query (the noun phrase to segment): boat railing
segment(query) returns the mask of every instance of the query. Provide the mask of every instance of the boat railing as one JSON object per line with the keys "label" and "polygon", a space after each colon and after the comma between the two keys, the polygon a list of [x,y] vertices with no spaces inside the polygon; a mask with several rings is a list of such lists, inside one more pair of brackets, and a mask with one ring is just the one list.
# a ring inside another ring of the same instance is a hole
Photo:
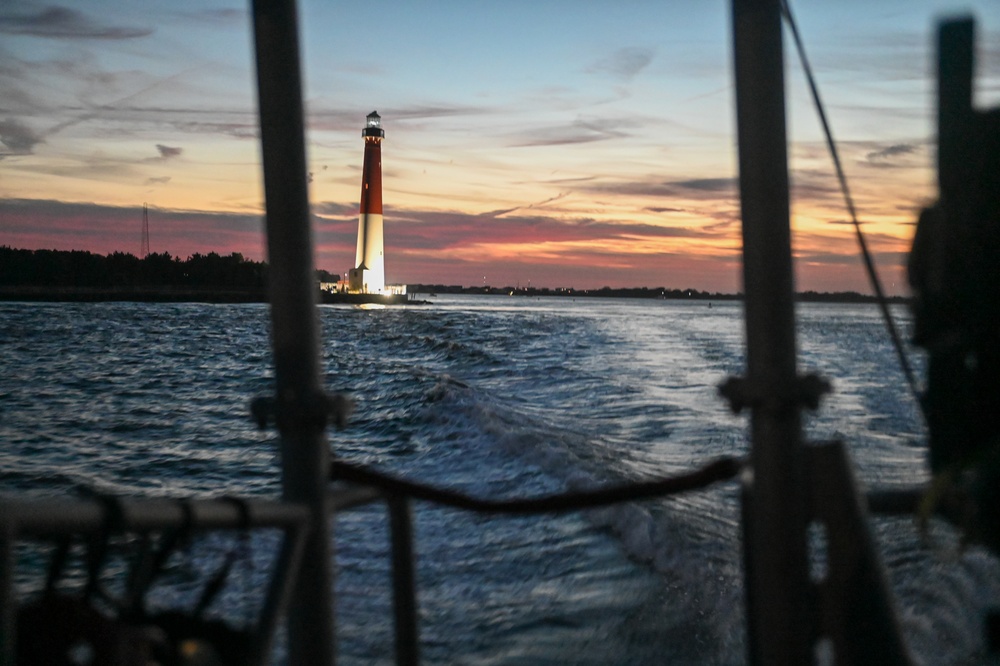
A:
{"label": "boat railing", "polygon": [[[76,499],[2,500],[0,519],[0,623],[0,664],[15,664],[18,607],[22,604],[14,587],[18,569],[14,552],[18,542],[39,540],[61,544],[69,537],[118,536],[174,531],[251,530],[271,528],[282,530],[283,538],[253,631],[247,664],[266,664],[271,656],[277,628],[286,611],[300,566],[309,525],[310,508],[304,504],[277,500],[232,498],[206,499],[138,498],[106,496]],[[346,461],[332,460],[326,506],[331,515],[382,500],[388,509],[396,664],[419,664],[419,614],[411,508],[414,501],[484,514],[514,516],[576,512],[628,502],[650,500],[704,489],[734,479],[747,470],[745,459],[734,457],[722,457],[692,471],[654,480],[527,498],[494,500],[420,483]],[[863,507],[850,499],[858,495],[821,481],[847,473],[846,458],[839,443],[811,446],[822,469],[813,503],[817,519],[830,525],[830,576],[865,576],[846,587],[872,596],[864,602],[830,595],[834,614],[863,614],[866,620],[857,624],[872,637],[862,642],[869,655],[887,641],[882,633],[891,609],[878,609],[879,573],[876,567],[859,573],[859,560],[872,561],[873,544],[857,537],[864,534]],[[924,493],[922,487],[869,492],[866,503],[873,512],[898,515],[913,514]],[[835,633],[835,625],[819,634]],[[901,663],[893,658],[879,663]],[[853,635],[847,643],[859,642]]]}
{"label": "boat railing", "polygon": [[[0,499],[0,608],[0,664],[15,664],[18,607],[22,605],[14,585],[18,570],[15,554],[17,543],[36,540],[64,544],[67,538],[110,537],[171,531],[200,532],[215,530],[248,530],[276,528],[283,532],[282,545],[272,572],[259,617],[252,632],[254,643],[250,649],[249,664],[268,663],[277,626],[286,611],[301,563],[310,520],[310,508],[305,504],[276,500],[235,498],[207,499],[138,498],[104,495],[74,499]],[[332,478],[324,505],[331,515],[379,500],[386,502],[389,512],[397,664],[418,664],[419,642],[410,501],[416,500],[483,513],[518,515],[575,511],[623,502],[655,498],[698,489],[734,477],[742,467],[742,460],[723,457],[693,472],[642,483],[528,499],[489,500],[402,479],[347,462],[333,461],[329,471]],[[49,626],[55,632],[66,627]]]}

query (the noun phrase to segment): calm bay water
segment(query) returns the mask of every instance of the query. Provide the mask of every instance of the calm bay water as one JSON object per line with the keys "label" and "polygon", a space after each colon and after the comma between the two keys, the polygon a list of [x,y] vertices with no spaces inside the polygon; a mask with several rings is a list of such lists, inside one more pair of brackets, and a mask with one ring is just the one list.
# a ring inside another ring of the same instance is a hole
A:
{"label": "calm bay water", "polygon": [[[412,478],[486,497],[516,497],[670,474],[747,450],[745,417],[731,415],[714,387],[743,368],[741,305],[618,300],[443,297],[428,306],[374,310],[334,306],[320,308],[327,389],[351,392],[359,405],[348,430],[330,433],[334,454]],[[279,489],[275,433],[257,431],[248,416],[247,402],[272,390],[267,307],[251,305],[99,304],[0,304],[0,492],[62,496],[83,486],[120,494],[185,496],[278,495]],[[416,542],[423,656],[428,663],[495,664],[737,664],[745,661],[737,488],[729,483],[674,499],[558,517],[492,518],[416,504]],[[868,485],[891,486],[926,480],[924,430],[873,306],[823,304],[799,307],[800,366],[831,378],[836,391],[806,423],[811,439],[841,438],[849,445],[858,476]],[[960,552],[946,527],[936,526],[929,542],[906,519],[878,519],[873,522],[911,648],[927,664],[982,663],[981,612],[1000,599],[1000,564],[977,548]],[[371,505],[336,517],[338,632],[343,663],[392,663],[388,545],[383,508]],[[227,535],[215,535],[180,555],[154,601],[164,605],[185,605],[232,545]],[[275,544],[274,534],[260,533],[215,610],[237,624],[252,614]],[[38,587],[28,557],[21,588]]]}

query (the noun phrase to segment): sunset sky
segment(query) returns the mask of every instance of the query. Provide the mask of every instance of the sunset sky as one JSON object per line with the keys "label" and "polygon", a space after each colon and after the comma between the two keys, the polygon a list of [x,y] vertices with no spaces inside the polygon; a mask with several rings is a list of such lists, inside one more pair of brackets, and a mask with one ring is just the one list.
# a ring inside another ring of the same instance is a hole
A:
{"label": "sunset sky", "polygon": [[[741,289],[729,3],[725,0],[681,1],[508,0],[496,3],[420,0],[376,2],[301,0],[300,10],[317,267],[341,274],[354,264],[365,114],[377,109],[387,136],[382,148],[387,282],[568,287],[660,286],[730,292]],[[263,202],[248,5],[230,0],[81,0],[63,5],[19,0],[0,3],[0,246],[139,253],[143,202],[150,206],[150,249],[181,257],[213,251],[263,259]],[[934,198],[933,30],[936,18],[971,12],[977,19],[977,105],[1000,106],[1000,3],[996,0],[811,0],[792,2],[865,227],[888,291],[905,294],[904,264],[918,210]],[[797,289],[869,291],[847,216],[791,42],[785,39]]]}

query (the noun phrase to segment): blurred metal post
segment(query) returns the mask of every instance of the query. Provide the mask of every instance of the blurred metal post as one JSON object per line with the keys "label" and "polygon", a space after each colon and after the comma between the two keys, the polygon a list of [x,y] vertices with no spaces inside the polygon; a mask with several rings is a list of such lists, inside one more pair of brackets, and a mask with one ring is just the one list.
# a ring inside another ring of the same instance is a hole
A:
{"label": "blurred metal post", "polygon": [[816,520],[824,526],[827,542],[827,574],[817,585],[820,632],[832,642],[836,665],[877,664],[881,666],[909,666],[913,663],[908,652],[873,532],[868,523],[864,497],[858,492],[849,455],[843,443],[834,441],[810,446],[807,451],[810,485]]}
{"label": "blurred metal post", "polygon": [[312,251],[304,134],[304,121],[295,0],[253,0],[253,9],[258,95],[265,192],[272,329],[276,382],[277,423],[281,435],[284,499],[311,506],[310,530],[301,567],[290,604],[288,626],[289,662],[294,665],[322,666],[334,662],[331,532],[327,506],[329,455],[325,431],[325,404],[319,383],[319,335],[316,317],[316,283]]}
{"label": "blurred metal post", "polygon": [[302,564],[302,554],[306,541],[307,533],[299,526],[284,529],[282,546],[275,564],[273,576],[269,586],[257,627],[257,635],[253,637],[252,662],[246,666],[256,666],[270,663],[272,649],[278,623],[284,616]]}
{"label": "blurred metal post", "polygon": [[974,21],[969,17],[942,22],[939,27],[938,44],[938,88],[937,93],[938,115],[938,176],[939,192],[946,206],[960,207],[967,204],[969,180],[975,180],[975,171],[980,165],[970,160],[970,142],[976,141],[974,126],[976,114],[973,105],[974,47]]}
{"label": "blurred metal post", "polygon": [[0,666],[13,666],[15,662],[16,636],[16,609],[17,601],[14,594],[15,547],[16,541],[15,529],[9,524],[0,524]]}
{"label": "blurred metal post", "polygon": [[387,500],[390,522],[392,555],[396,660],[397,666],[416,666],[419,662],[419,636],[413,551],[412,542],[412,521],[409,498],[401,495],[390,495]]}
{"label": "blurred metal post", "polygon": [[750,495],[747,564],[748,614],[753,616],[750,663],[807,665],[813,661],[813,629],[806,532],[808,518],[797,385],[793,278],[790,233],[780,0],[733,0],[733,26],[740,191],[743,226],[743,268],[747,354],[747,386],[751,398],[752,484]]}

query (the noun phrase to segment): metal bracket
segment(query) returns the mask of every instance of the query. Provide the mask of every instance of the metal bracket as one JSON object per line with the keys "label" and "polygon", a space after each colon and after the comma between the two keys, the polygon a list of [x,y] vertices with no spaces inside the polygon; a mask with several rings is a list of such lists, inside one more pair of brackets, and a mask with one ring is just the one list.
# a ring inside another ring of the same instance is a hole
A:
{"label": "metal bracket", "polygon": [[789,398],[776,397],[765,391],[746,378],[734,376],[728,378],[718,386],[719,393],[728,403],[731,410],[735,413],[739,413],[747,407],[770,407],[776,409],[788,408],[794,405],[805,407],[813,411],[818,409],[822,396],[832,390],[831,382],[817,373],[811,373],[797,377],[795,394]]}
{"label": "metal bracket", "polygon": [[[250,404],[250,412],[259,429],[264,430],[272,423],[281,426],[283,421],[317,423],[323,427],[332,422],[335,427],[342,429],[346,427],[348,419],[354,408],[354,400],[344,393],[328,394],[322,391],[310,396],[300,404],[286,399],[283,409],[277,398],[269,396],[254,398]],[[294,415],[290,407],[303,404],[296,409]]]}

